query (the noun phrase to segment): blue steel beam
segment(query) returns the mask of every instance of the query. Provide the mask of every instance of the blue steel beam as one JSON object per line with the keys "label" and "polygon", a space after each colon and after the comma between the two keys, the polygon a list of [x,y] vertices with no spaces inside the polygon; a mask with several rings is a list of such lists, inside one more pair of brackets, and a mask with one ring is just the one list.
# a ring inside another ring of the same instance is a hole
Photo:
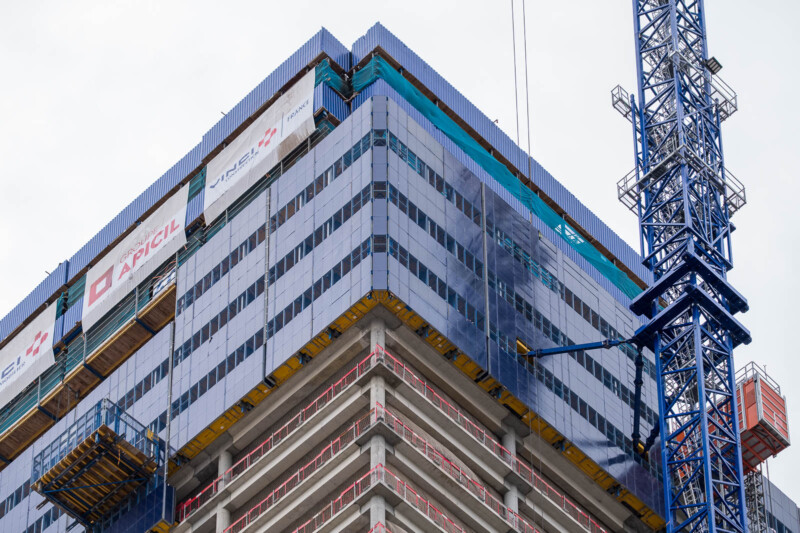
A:
{"label": "blue steel beam", "polygon": [[[624,180],[623,193],[637,202],[643,262],[653,272],[655,282],[631,307],[652,320],[636,334],[656,355],[665,510],[668,532],[746,532],[746,522],[732,347],[750,340],[749,332],[731,315],[747,309],[747,301],[726,282],[727,271],[732,267],[729,215],[743,205],[732,200],[732,178],[726,180],[720,128],[720,105],[709,69],[703,0],[633,0],[635,37],[637,51],[638,105],[631,99],[635,155],[635,180]],[[654,440],[652,433],[646,447]]]}

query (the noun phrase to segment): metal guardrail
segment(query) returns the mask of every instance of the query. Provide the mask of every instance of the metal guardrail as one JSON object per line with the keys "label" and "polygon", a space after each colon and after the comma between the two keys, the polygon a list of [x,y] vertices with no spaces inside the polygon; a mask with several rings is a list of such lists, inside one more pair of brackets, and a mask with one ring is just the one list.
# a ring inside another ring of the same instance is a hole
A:
{"label": "metal guardrail", "polygon": [[291,475],[279,486],[253,507],[244,515],[224,530],[224,533],[238,533],[242,531],[262,515],[272,508],[301,483],[321,468],[375,424],[379,418],[375,408],[357,420],[332,441],[310,461]]}
{"label": "metal guardrail", "polygon": [[757,375],[769,384],[769,385],[776,393],[780,394],[780,385],[772,378],[768,375],[765,369],[753,361],[751,361],[743,367],[738,370],[735,375],[735,380],[737,385],[754,377]]}
{"label": "metal guardrail", "polygon": [[224,487],[229,484],[253,466],[275,446],[284,441],[297,430],[308,422],[314,415],[349,388],[356,381],[377,363],[373,352],[301,410],[260,444],[213,481],[196,495],[186,500],[179,505],[176,514],[178,520],[183,521],[197,511]]}
{"label": "metal guardrail", "polygon": [[[595,520],[520,460],[513,454],[438,394],[397,359],[377,345],[370,354],[283,425],[258,446],[197,494],[179,505],[176,514],[178,520],[183,521],[199,510],[219,492],[252,467],[276,445],[284,441],[318,412],[346,390],[362,376],[377,365],[382,364],[428,401],[431,405],[456,423],[482,445],[502,460],[543,496],[547,498],[580,524],[583,529],[591,533],[606,533]],[[379,404],[372,410],[379,409],[382,421],[389,418],[396,420],[396,416],[387,413]],[[493,508],[502,503],[494,502],[489,506]],[[227,533],[236,533],[241,530],[232,531]],[[480,486],[475,481],[473,485]]]}
{"label": "metal guardrail", "polygon": [[412,372],[401,362],[379,347],[375,348],[384,351],[384,364],[388,367],[406,383],[423,396],[435,407],[459,425],[476,440],[511,467],[519,475],[544,496],[560,506],[564,511],[575,519],[586,530],[592,533],[605,533],[604,529],[584,511],[548,483],[531,468],[463,414]]}
{"label": "metal guardrail", "polygon": [[32,465],[31,482],[35,482],[102,426],[108,426],[112,431],[146,456],[155,458],[158,464],[163,464],[165,457],[165,443],[144,426],[108,399],[104,398],[86,413],[78,418],[56,438],[33,458]]}
{"label": "metal guardrail", "polygon": [[164,263],[146,280],[136,287],[134,291],[125,296],[113,309],[88,331],[72,340],[68,346],[65,353],[56,358],[56,363],[44,372],[20,395],[6,406],[0,414],[0,434],[9,429],[39,404],[41,400],[57,388],[72,371],[81,366],[85,359],[101,346],[124,325],[137,316],[139,312],[156,296],[174,282],[175,263],[174,259]]}

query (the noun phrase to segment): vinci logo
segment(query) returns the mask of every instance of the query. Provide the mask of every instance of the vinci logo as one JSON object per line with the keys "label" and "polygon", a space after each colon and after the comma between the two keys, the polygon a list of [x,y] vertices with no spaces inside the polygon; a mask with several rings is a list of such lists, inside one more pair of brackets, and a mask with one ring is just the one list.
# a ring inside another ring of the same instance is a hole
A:
{"label": "vinci logo", "polygon": [[91,308],[96,302],[103,299],[108,292],[126,277],[131,275],[143,265],[167,242],[183,227],[176,217],[157,231],[147,234],[147,239],[136,239],[137,246],[127,251],[125,255],[116,263],[112,265],[95,280],[89,287],[87,308]]}
{"label": "vinci logo", "polygon": [[49,338],[49,333],[40,331],[36,334],[31,344],[23,353],[19,355],[6,366],[0,373],[0,388],[15,379],[29,366],[31,365],[44,346],[45,341]]}
{"label": "vinci logo", "polygon": [[[258,143],[252,146],[249,151],[243,155],[226,170],[220,174],[214,182],[208,186],[212,189],[223,183],[239,177],[239,173],[258,160],[259,156],[263,157],[271,151],[270,145],[278,131],[276,127],[271,127],[266,130]],[[272,149],[276,145],[272,143]]]}

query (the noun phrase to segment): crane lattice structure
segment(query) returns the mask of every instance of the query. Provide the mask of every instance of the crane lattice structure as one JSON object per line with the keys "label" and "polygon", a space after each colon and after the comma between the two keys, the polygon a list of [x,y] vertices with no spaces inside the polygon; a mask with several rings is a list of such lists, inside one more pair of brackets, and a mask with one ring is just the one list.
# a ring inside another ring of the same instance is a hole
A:
{"label": "crane lattice structure", "polygon": [[618,86],[612,92],[612,105],[632,122],[635,141],[635,169],[618,183],[619,199],[639,215],[641,254],[654,275],[654,284],[633,301],[631,309],[651,319],[636,336],[655,351],[658,371],[661,452],[667,532],[746,532],[744,491],[732,353],[737,344],[750,342],[749,332],[732,316],[747,309],[747,301],[726,281],[726,273],[732,268],[730,216],[745,204],[744,188],[725,168],[719,124],[737,110],[736,95],[715,74],[722,66],[707,54],[704,0],[633,0],[638,82],[638,102]]}

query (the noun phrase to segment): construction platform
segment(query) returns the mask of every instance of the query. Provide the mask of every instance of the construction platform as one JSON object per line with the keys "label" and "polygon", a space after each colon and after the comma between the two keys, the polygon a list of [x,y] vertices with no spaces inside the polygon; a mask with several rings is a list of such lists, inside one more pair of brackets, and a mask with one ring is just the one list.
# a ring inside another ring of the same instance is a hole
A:
{"label": "construction platform", "polygon": [[33,459],[31,487],[52,503],[58,506],[88,529],[132,496],[139,487],[151,480],[159,468],[163,466],[165,455],[165,443],[109,400],[103,399],[91,410],[65,430],[63,434]]}
{"label": "construction platform", "polygon": [[781,395],[780,386],[759,366],[752,362],[737,372],[737,401],[739,408],[739,419],[742,448],[742,460],[745,471],[755,471],[762,462],[778,453],[790,445],[786,403],[785,397]]}

